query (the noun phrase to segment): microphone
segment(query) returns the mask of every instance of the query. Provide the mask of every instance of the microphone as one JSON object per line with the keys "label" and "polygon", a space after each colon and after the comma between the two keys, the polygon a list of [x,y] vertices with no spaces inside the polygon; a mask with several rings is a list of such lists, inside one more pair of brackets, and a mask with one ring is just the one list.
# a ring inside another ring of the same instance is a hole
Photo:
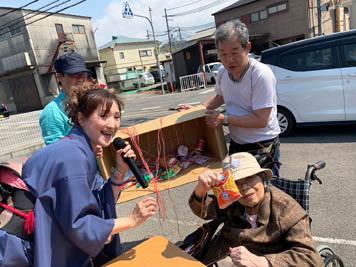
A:
{"label": "microphone", "polygon": [[[124,157],[123,158],[124,160],[127,164],[136,178],[136,179],[142,187],[142,188],[146,188],[148,187],[148,183],[147,182],[142,175],[137,166],[132,158]],[[118,150],[122,149],[126,147],[124,140],[119,137],[118,137],[114,139],[113,144],[113,145],[116,150]]]}

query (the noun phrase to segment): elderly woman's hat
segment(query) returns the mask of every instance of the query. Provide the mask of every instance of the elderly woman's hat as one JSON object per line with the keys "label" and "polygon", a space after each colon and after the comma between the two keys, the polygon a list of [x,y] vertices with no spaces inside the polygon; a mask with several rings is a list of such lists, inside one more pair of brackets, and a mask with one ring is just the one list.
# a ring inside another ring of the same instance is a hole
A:
{"label": "elderly woman's hat", "polygon": [[223,172],[225,173],[228,169],[236,181],[259,173],[264,172],[267,179],[270,179],[272,176],[272,171],[269,169],[261,168],[255,157],[249,153],[245,152],[239,152],[241,153],[236,153],[229,156],[225,157],[222,163]]}

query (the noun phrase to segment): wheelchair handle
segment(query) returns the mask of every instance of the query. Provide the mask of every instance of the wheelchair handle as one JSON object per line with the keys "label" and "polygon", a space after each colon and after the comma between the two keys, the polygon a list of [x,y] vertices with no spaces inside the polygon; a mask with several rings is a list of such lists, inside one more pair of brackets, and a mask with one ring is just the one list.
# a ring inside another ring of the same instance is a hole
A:
{"label": "wheelchair handle", "polygon": [[327,164],[323,161],[318,161],[317,163],[310,165],[308,165],[307,170],[305,176],[305,180],[317,180],[321,185],[321,180],[315,175],[315,171],[324,168],[326,165]]}

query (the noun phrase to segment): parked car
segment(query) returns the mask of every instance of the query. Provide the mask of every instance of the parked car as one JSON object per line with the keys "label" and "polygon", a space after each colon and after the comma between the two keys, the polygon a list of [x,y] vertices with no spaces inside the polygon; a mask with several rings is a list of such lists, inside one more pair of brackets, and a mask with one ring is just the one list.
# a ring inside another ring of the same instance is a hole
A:
{"label": "parked car", "polygon": [[210,83],[215,84],[219,68],[223,65],[219,62],[211,62],[213,63],[208,63],[202,66],[200,65],[198,68],[198,73],[203,72],[207,73],[206,74],[207,82]]}
{"label": "parked car", "polygon": [[[155,82],[155,80],[151,73],[147,72],[143,73],[138,74],[138,82],[139,82],[141,87],[143,87],[154,84]],[[133,83],[137,88],[138,86],[137,81]]]}
{"label": "parked car", "polygon": [[5,103],[1,101],[1,98],[0,100],[0,118],[9,117],[9,112],[7,107]]}
{"label": "parked car", "polygon": [[[152,70],[154,71],[150,71],[150,72],[152,75],[155,81],[158,82],[160,81],[160,75],[158,70]],[[164,79],[167,75],[168,74],[164,71],[166,70],[161,70],[162,74],[163,81]]]}
{"label": "parked car", "polygon": [[262,52],[261,62],[269,65],[276,76],[277,82],[278,112],[278,118],[282,133],[281,136],[285,136],[291,133],[295,126],[307,126],[317,124],[333,123],[337,124],[355,122],[356,120],[356,30],[352,30],[299,41],[278,47],[269,49]]}

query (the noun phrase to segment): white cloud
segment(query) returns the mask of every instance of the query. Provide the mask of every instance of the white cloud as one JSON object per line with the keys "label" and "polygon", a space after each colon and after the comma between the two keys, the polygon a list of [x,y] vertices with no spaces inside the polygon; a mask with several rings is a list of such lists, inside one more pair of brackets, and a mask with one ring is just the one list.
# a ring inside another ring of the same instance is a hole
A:
{"label": "white cloud", "polygon": [[[149,23],[146,19],[137,17],[130,19],[126,19],[122,17],[123,1],[116,0],[112,0],[110,4],[105,9],[105,16],[101,18],[93,18],[93,27],[97,30],[95,34],[96,40],[99,46],[100,46],[112,40],[112,35],[122,35],[137,38],[146,38],[147,30],[151,31],[151,27]],[[139,0],[134,1],[132,0],[128,3],[134,14],[145,16],[149,18],[149,5],[152,10],[152,19],[155,32],[157,36],[161,33],[167,31],[166,22],[164,16],[164,8],[172,8],[184,5],[189,1],[184,2],[173,0],[149,0],[151,1]],[[183,27],[198,26],[215,21],[211,14],[237,1],[235,0],[228,0],[222,4],[198,13],[184,16],[175,17],[173,21],[169,21],[170,27],[177,26]],[[194,4],[194,0],[192,5],[166,12],[169,14],[173,14],[191,10],[206,4],[206,1],[201,1]],[[160,41],[165,42],[169,39],[167,35],[162,37],[157,37]],[[185,36],[187,33],[183,33]]]}

